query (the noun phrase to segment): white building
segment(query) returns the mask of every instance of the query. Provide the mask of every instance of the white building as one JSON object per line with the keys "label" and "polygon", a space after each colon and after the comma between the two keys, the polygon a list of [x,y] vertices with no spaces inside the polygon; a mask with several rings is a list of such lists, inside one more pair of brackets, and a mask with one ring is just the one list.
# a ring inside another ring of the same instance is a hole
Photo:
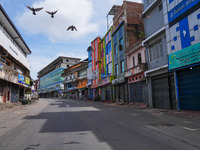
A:
{"label": "white building", "polygon": [[15,26],[10,19],[1,5],[0,6],[0,102],[14,102],[18,101],[19,98],[26,98],[27,94],[30,94],[31,90],[30,89],[30,63],[27,58],[27,54],[31,54],[31,52],[29,48],[25,42]]}

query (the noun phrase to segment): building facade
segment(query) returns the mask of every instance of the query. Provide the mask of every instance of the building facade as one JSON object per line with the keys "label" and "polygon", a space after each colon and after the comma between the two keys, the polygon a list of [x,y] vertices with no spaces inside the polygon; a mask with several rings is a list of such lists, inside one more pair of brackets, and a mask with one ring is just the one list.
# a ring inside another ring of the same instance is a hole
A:
{"label": "building facade", "polygon": [[31,54],[31,52],[29,48],[26,44],[22,37],[15,26],[10,19],[1,5],[0,6],[0,103],[2,102],[6,103],[7,102],[17,102],[19,98],[24,99],[30,99],[31,90],[30,63],[28,59],[27,60],[27,55]]}
{"label": "building facade", "polygon": [[144,73],[147,69],[147,67],[145,55],[145,47],[142,46],[142,40],[139,40],[139,41],[132,45],[132,46],[125,50],[127,63],[127,69],[125,72],[125,77],[126,77],[128,82],[129,96],[129,101],[132,102],[141,102],[148,103],[148,91],[145,77]]}
{"label": "building facade", "polygon": [[76,99],[76,98],[80,99],[84,99],[88,98],[88,90],[87,86],[88,82],[87,77],[88,59],[86,59],[64,70],[64,74],[63,72],[62,77],[65,79],[63,83],[64,83],[64,97],[69,98],[71,98]]}
{"label": "building facade", "polygon": [[60,56],[40,71],[38,72],[39,86],[39,91],[40,97],[55,97],[62,96],[62,93],[64,89],[64,85],[61,83],[65,80],[64,79],[61,75],[66,68],[71,66],[79,62],[81,60],[78,58],[66,57],[62,57]]}
{"label": "building facade", "polygon": [[143,29],[143,22],[141,16],[143,5],[140,3],[131,2],[127,1],[123,1],[123,5],[119,6],[114,5],[110,11],[109,13],[110,15],[114,15],[113,20],[113,26],[112,30],[113,30],[112,36],[113,40],[113,52],[114,58],[113,56],[114,66],[114,73],[115,79],[111,82],[114,86],[114,97],[115,101],[120,102],[127,102],[129,101],[128,90],[128,85],[127,81],[125,77],[125,71],[127,66],[126,57],[124,50],[125,50],[135,43],[136,43],[139,38],[140,31],[144,30]]}
{"label": "building facade", "polygon": [[99,79],[98,86],[100,90],[101,100],[105,101],[112,101],[113,99],[113,88],[112,81],[114,78],[113,57],[112,37],[112,27],[111,27],[104,36],[99,44],[99,50],[100,48],[99,57]]}
{"label": "building facade", "polygon": [[87,80],[88,84],[87,82],[88,94],[88,99],[91,100],[93,99],[93,89],[91,88],[92,84],[92,78],[93,80],[92,75],[93,75],[92,70],[92,48],[90,45],[87,50],[88,54],[88,61],[87,76]]}
{"label": "building facade", "polygon": [[98,37],[96,38],[91,42],[92,52],[92,72],[93,76],[92,74],[93,78],[92,76],[93,81],[92,79],[92,84],[91,88],[93,89],[93,98],[98,97],[96,96],[100,95],[100,91],[98,87],[98,83],[100,78],[99,75],[99,54],[100,50],[99,48],[99,44],[101,40],[101,39],[102,38]]}
{"label": "building facade", "polygon": [[174,74],[169,72],[168,71],[168,54],[166,37],[165,26],[162,1],[161,0],[155,1],[144,0],[144,10],[142,14],[144,21],[145,35],[146,39],[143,42],[143,44],[146,48],[146,58],[149,70],[145,72],[145,75],[147,79],[149,95],[149,105],[150,107],[170,109],[176,109],[176,99],[174,79]]}
{"label": "building facade", "polygon": [[165,0],[162,2],[163,6],[164,21],[166,32],[167,48],[169,56],[168,57],[168,65],[169,73],[173,73],[175,78],[176,91],[177,107],[178,110],[191,110],[200,111],[200,94],[199,96],[200,88],[200,79],[199,81],[200,73],[200,35],[199,37],[200,27],[200,6],[199,8],[200,0],[195,1],[191,1],[183,0],[177,2],[173,0]]}

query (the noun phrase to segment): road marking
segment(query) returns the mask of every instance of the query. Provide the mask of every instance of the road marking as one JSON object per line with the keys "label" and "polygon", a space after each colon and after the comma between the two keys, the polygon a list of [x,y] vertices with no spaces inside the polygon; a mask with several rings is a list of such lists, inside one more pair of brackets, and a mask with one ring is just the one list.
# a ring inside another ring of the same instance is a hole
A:
{"label": "road marking", "polygon": [[195,131],[200,130],[200,128],[194,129],[186,127],[182,127],[185,129],[191,131]]}

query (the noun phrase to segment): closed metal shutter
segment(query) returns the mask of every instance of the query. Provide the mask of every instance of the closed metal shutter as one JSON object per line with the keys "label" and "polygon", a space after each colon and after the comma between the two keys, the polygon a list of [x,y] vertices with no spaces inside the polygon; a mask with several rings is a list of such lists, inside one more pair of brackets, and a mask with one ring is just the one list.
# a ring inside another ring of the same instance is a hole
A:
{"label": "closed metal shutter", "polygon": [[164,76],[160,76],[152,78],[152,95],[153,103],[153,107],[158,108],[166,109],[170,109],[169,96],[168,78],[165,74]]}
{"label": "closed metal shutter", "polygon": [[114,87],[115,93],[115,98],[116,102],[117,102],[121,101],[119,99],[120,96],[118,95],[120,95],[119,90],[119,85],[115,85]]}
{"label": "closed metal shutter", "polygon": [[143,82],[138,82],[130,84],[129,83],[130,97],[130,102],[143,102]]}
{"label": "closed metal shutter", "polygon": [[124,102],[125,100],[125,83],[121,83],[123,84],[120,84],[120,102]]}
{"label": "closed metal shutter", "polygon": [[169,78],[169,88],[170,102],[170,108],[175,110],[176,109],[177,109],[176,92],[175,91],[175,83],[174,76],[173,75],[169,76],[168,80]]}
{"label": "closed metal shutter", "polygon": [[104,102],[105,98],[105,93],[106,87],[101,87],[101,98]]}
{"label": "closed metal shutter", "polygon": [[177,72],[178,78],[179,91],[180,105],[180,109],[185,110],[192,110],[199,111],[200,109],[200,66],[195,66],[197,67],[187,68],[185,69]]}

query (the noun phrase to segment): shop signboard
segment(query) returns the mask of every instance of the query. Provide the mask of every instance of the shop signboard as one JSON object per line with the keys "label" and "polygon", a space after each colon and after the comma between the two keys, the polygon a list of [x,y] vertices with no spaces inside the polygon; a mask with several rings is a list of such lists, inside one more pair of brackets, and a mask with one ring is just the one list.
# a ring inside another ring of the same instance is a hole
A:
{"label": "shop signboard", "polygon": [[168,68],[170,70],[171,70],[185,66],[193,64],[198,63],[200,62],[200,43],[196,43],[198,44],[193,45],[176,52],[169,55]]}
{"label": "shop signboard", "polygon": [[23,75],[18,74],[18,83],[24,84],[25,83],[25,79]]}
{"label": "shop signboard", "polygon": [[25,83],[26,85],[30,85],[30,78],[26,77],[25,78]]}
{"label": "shop signboard", "polygon": [[168,12],[168,17],[169,23],[176,19],[177,18],[185,12],[192,8],[193,6],[197,5],[200,1],[200,0],[184,0],[177,5],[171,10]]}
{"label": "shop signboard", "polygon": [[112,79],[112,84],[115,85],[119,83],[118,79],[114,79],[113,81]]}

